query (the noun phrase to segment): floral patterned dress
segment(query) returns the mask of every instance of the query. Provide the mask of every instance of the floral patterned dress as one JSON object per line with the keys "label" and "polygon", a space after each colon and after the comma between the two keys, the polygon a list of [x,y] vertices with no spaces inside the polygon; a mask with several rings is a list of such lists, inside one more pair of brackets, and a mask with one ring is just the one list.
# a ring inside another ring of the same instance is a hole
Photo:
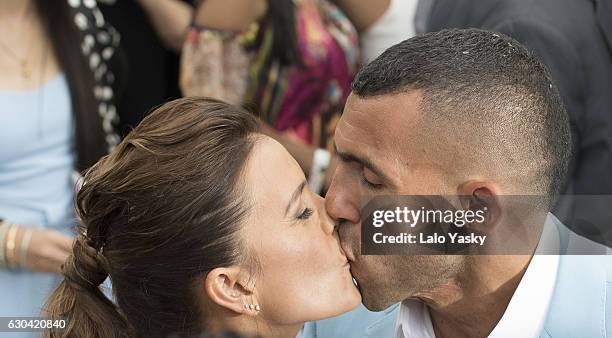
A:
{"label": "floral patterned dress", "polygon": [[302,66],[287,66],[272,57],[273,37],[276,33],[267,17],[255,23],[247,31],[238,33],[218,30],[194,25],[187,38],[183,49],[181,67],[181,87],[185,96],[208,96],[218,98],[234,104],[241,104],[255,110],[267,122],[278,130],[291,133],[306,143],[331,150],[331,140],[335,126],[350,90],[350,83],[356,70],[358,59],[358,40],[356,30],[344,14],[334,5],[326,0],[295,0],[295,23]]}

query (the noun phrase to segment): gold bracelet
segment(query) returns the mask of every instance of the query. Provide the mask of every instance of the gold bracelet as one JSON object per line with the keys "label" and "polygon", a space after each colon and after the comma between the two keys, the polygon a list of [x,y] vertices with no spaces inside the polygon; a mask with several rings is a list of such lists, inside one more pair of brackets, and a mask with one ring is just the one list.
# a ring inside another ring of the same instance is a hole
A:
{"label": "gold bracelet", "polygon": [[8,266],[8,264],[6,260],[5,251],[6,235],[11,225],[9,222],[4,221],[0,221],[0,268],[4,268]]}
{"label": "gold bracelet", "polygon": [[15,254],[16,238],[18,228],[16,224],[12,224],[10,229],[8,230],[6,246],[6,258],[7,266],[10,268],[15,268],[16,263],[14,258]]}
{"label": "gold bracelet", "polygon": [[33,230],[29,228],[26,228],[22,236],[20,244],[20,255],[18,260],[18,264],[21,268],[22,267],[26,266],[26,263],[29,246],[30,241],[32,236]]}

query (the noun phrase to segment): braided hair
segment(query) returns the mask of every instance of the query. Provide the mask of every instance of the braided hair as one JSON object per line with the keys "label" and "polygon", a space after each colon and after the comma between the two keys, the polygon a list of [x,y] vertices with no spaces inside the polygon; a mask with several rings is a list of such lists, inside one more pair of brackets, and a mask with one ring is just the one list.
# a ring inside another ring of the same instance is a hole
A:
{"label": "braided hair", "polygon": [[[200,336],[208,324],[206,314],[198,296],[197,282],[212,269],[236,264],[247,258],[241,245],[239,230],[250,206],[239,184],[242,170],[256,141],[257,121],[253,114],[214,99],[184,98],[164,104],[149,115],[108,155],[104,157],[86,172],[82,186],[77,194],[76,207],[81,223],[72,254],[62,268],[64,279],[54,291],[46,305],[46,316],[51,319],[67,319],[67,328],[60,330],[50,329],[44,332],[45,338],[65,337],[88,338]],[[106,297],[99,286],[110,276],[114,301]]]}

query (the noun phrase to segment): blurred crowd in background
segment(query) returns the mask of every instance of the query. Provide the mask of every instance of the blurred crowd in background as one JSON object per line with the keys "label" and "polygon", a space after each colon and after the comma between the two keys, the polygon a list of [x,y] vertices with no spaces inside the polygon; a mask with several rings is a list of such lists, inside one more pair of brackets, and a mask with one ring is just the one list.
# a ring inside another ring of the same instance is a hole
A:
{"label": "blurred crowd in background", "polygon": [[[262,131],[282,143],[297,160],[309,180],[309,186],[324,195],[334,169],[333,134],[356,71],[392,45],[418,34],[449,28],[476,27],[508,34],[531,49],[548,67],[562,95],[571,123],[573,142],[573,160],[564,190],[565,194],[612,195],[612,0],[200,0],[1,0],[0,5],[0,221],[0,316],[33,316],[39,313],[47,296],[59,280],[60,266],[71,250],[75,218],[73,200],[79,174],[111,150],[153,107],[180,96],[209,96],[246,107],[260,117]],[[612,204],[583,206],[569,198],[558,204],[555,213],[574,231],[601,243],[612,244]]]}

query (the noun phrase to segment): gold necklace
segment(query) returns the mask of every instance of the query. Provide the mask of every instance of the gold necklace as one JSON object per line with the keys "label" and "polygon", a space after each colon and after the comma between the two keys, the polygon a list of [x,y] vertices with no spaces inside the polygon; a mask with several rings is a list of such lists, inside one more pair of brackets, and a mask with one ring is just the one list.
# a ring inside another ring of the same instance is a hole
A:
{"label": "gold necklace", "polygon": [[18,55],[2,42],[0,42],[0,47],[16,59],[20,65],[21,71],[21,76],[26,79],[29,79],[31,75],[32,71],[26,58],[20,58]]}
{"label": "gold necklace", "polygon": [[[30,39],[26,52],[24,57],[21,57],[6,44],[0,40],[0,46],[5,52],[11,56],[16,59],[20,66],[21,76],[26,79],[30,78],[32,74],[32,69],[27,59],[31,45],[33,39]],[[32,5],[31,1],[27,6],[25,11],[21,18],[22,25],[26,24],[25,20],[29,12]]]}

